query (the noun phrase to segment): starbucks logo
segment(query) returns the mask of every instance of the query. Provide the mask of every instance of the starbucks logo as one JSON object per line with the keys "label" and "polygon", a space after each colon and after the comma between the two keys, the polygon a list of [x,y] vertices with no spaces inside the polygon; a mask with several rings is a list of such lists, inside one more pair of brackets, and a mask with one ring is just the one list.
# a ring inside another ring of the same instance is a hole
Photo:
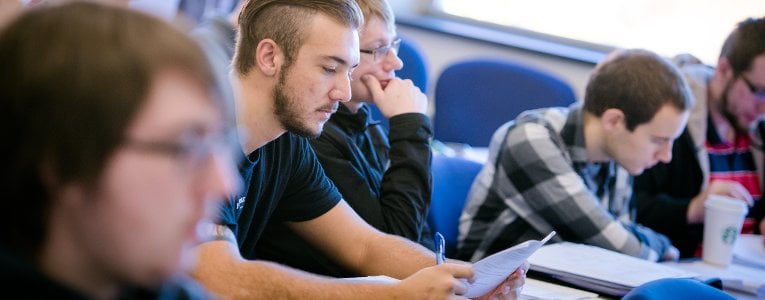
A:
{"label": "starbucks logo", "polygon": [[722,236],[722,240],[724,244],[729,245],[733,245],[735,241],[738,234],[738,230],[736,230],[736,228],[732,226],[729,226],[724,229]]}

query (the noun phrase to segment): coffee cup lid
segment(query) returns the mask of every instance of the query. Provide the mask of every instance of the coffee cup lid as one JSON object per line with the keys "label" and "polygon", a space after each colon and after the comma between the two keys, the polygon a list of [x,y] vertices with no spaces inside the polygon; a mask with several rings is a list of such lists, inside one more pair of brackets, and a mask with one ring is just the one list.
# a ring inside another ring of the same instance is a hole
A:
{"label": "coffee cup lid", "polygon": [[709,195],[705,203],[705,207],[712,207],[719,208],[730,211],[741,212],[745,214],[748,212],[748,208],[746,204],[742,201],[732,198],[726,196],[718,195]]}

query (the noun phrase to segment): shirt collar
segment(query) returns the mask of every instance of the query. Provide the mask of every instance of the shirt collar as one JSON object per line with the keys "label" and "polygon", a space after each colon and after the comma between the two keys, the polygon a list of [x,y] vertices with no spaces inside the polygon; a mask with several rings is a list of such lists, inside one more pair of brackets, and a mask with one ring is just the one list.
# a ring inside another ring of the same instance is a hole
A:
{"label": "shirt collar", "polygon": [[381,122],[373,119],[367,104],[361,106],[357,113],[352,113],[348,108],[343,105],[339,105],[337,112],[331,116],[331,121],[338,123],[341,127],[349,129],[356,132],[360,131],[364,131],[370,126],[380,124]]}
{"label": "shirt collar", "polygon": [[569,106],[570,110],[565,123],[561,131],[561,136],[571,156],[573,162],[578,162],[585,163],[588,161],[587,156],[587,152],[584,135],[583,112],[581,103],[575,103]]}

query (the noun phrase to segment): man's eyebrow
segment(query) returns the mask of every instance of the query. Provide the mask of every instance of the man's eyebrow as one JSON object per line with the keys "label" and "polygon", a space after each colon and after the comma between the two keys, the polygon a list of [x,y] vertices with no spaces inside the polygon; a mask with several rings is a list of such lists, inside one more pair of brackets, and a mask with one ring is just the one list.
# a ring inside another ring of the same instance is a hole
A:
{"label": "man's eyebrow", "polygon": [[654,135],[651,136],[655,139],[656,139],[664,141],[671,141],[674,139],[671,137],[669,137]]}
{"label": "man's eyebrow", "polygon": [[358,67],[359,64],[357,63],[353,65],[350,65],[346,60],[342,58],[337,56],[330,55],[325,57],[326,60],[331,60],[336,62],[342,65],[346,66],[350,66],[351,69]]}
{"label": "man's eyebrow", "polygon": [[348,62],[345,60],[337,56],[334,56],[330,55],[325,57],[326,60],[331,60],[343,65],[348,65]]}

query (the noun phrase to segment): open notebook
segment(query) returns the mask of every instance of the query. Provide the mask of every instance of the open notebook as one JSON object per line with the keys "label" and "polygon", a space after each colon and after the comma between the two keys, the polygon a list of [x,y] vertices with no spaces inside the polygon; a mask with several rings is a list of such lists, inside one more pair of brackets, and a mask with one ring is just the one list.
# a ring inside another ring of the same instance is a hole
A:
{"label": "open notebook", "polygon": [[623,296],[634,288],[650,281],[666,278],[690,278],[699,277],[698,273],[683,270],[630,256],[598,247],[587,245],[565,242],[542,246],[529,260],[532,270],[541,272],[560,280],[583,288],[605,294],[616,296]]}

